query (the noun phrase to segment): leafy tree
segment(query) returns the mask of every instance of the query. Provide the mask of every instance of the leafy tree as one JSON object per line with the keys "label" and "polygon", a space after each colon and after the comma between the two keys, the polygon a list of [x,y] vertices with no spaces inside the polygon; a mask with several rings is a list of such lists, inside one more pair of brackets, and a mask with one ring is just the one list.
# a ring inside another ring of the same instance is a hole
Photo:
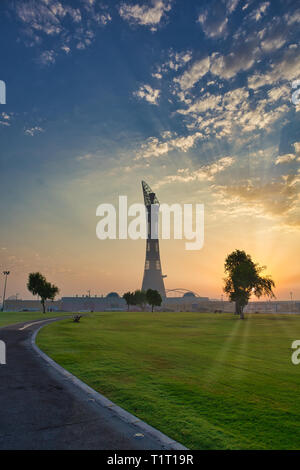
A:
{"label": "leafy tree", "polygon": [[43,313],[45,313],[45,303],[47,299],[54,301],[56,295],[59,293],[59,288],[54,285],[48,282],[44,276],[41,273],[38,272],[34,273],[30,273],[28,279],[27,287],[30,292],[34,295],[38,295],[41,299],[42,309],[43,307]]}
{"label": "leafy tree", "polygon": [[152,312],[153,312],[154,306],[160,306],[162,302],[162,298],[160,294],[157,290],[148,289],[146,293],[147,300],[149,304],[152,308]]}
{"label": "leafy tree", "polygon": [[147,295],[145,291],[141,290],[136,290],[133,295],[133,305],[137,305],[139,306],[144,310],[147,303]]}
{"label": "leafy tree", "polygon": [[126,292],[125,294],[124,292],[123,298],[126,302],[128,308],[128,312],[129,310],[130,305],[135,305],[134,301],[135,303],[134,293],[130,292]]}
{"label": "leafy tree", "polygon": [[269,275],[264,277],[259,274],[266,268],[253,262],[250,255],[246,254],[245,251],[236,250],[229,255],[228,255],[225,261],[225,272],[227,276],[224,281],[225,281],[224,292],[228,294],[231,301],[235,302],[235,314],[240,315],[240,319],[244,319],[244,307],[248,304],[251,294],[254,294],[258,298],[265,295],[271,298],[275,297],[272,289],[276,285]]}

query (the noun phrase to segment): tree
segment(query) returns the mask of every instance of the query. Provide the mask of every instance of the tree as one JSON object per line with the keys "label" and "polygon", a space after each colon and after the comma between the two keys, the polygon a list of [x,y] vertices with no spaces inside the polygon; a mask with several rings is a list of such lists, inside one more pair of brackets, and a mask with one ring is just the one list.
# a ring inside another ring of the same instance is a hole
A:
{"label": "tree", "polygon": [[130,305],[134,305],[135,304],[134,293],[130,292],[126,292],[125,294],[124,292],[123,298],[126,302],[128,310],[129,312],[129,307]]}
{"label": "tree", "polygon": [[160,294],[157,290],[148,289],[146,293],[147,300],[149,305],[151,305],[152,309],[152,313],[153,312],[154,306],[160,306],[162,302],[162,298]]}
{"label": "tree", "polygon": [[240,315],[240,319],[244,319],[244,307],[248,304],[251,294],[254,294],[258,298],[264,295],[270,298],[276,297],[275,296],[272,289],[276,285],[269,275],[264,277],[260,275],[263,270],[265,270],[265,267],[253,262],[250,255],[246,254],[245,251],[236,250],[229,255],[228,255],[225,261],[225,272],[227,276],[224,281],[225,281],[224,292],[228,294],[231,301],[235,302],[235,314]]}
{"label": "tree", "polygon": [[30,273],[28,279],[27,287],[30,292],[34,295],[39,295],[43,309],[43,313],[45,313],[45,303],[47,299],[54,301],[56,295],[59,293],[59,288],[54,285],[48,282],[44,276],[41,273],[38,272],[34,273]]}
{"label": "tree", "polygon": [[141,307],[142,310],[144,310],[147,303],[147,295],[145,291],[141,290],[136,290],[133,295],[133,305],[137,305]]}

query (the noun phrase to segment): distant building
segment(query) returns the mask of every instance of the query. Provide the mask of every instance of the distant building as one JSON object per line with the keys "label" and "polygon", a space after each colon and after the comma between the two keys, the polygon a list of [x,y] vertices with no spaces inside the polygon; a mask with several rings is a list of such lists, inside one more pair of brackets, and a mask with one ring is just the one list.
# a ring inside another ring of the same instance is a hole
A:
{"label": "distant building", "polygon": [[105,297],[93,297],[89,296],[81,297],[62,297],[62,307],[64,311],[74,311],[79,312],[90,311],[119,311],[125,310],[126,306],[126,302],[115,292],[111,292]]}
{"label": "distant building", "polygon": [[[93,297],[87,296],[63,297],[59,300],[53,302],[48,300],[46,303],[46,311],[51,312],[80,312],[123,311],[128,310],[125,301],[116,292],[112,292],[105,297]],[[179,297],[165,297],[161,307],[156,310],[175,312],[215,312],[234,313],[234,303],[228,301],[212,300],[206,297],[200,297],[190,294]],[[300,314],[300,301],[255,301],[248,304],[245,309],[245,313],[296,313]],[[5,311],[41,311],[41,304],[39,300],[25,300],[7,299],[5,303]]]}
{"label": "distant building", "polygon": [[[80,312],[103,311],[122,311],[126,309],[126,302],[115,292],[111,292],[105,297],[78,296],[72,297],[63,297],[59,300],[46,302],[46,312]],[[6,300],[5,305],[5,311],[41,311],[41,302],[38,300]]]}

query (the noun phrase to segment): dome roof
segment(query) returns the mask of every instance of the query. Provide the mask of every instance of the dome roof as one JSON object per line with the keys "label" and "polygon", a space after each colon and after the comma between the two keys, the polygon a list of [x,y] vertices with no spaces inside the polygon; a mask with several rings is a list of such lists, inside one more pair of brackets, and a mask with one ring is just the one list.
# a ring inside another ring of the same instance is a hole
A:
{"label": "dome roof", "polygon": [[189,297],[196,297],[194,293],[192,292],[186,292],[183,296],[184,298]]}
{"label": "dome roof", "polygon": [[114,292],[109,292],[111,293],[107,294],[106,298],[119,298],[119,297],[118,293]]}

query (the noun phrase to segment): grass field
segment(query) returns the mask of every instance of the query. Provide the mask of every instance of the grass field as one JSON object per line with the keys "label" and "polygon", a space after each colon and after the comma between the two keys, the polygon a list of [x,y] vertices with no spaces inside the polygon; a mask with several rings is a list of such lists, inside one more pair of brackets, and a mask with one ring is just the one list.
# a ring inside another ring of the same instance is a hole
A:
{"label": "grass field", "polygon": [[66,314],[55,312],[57,313],[48,313],[44,314],[41,312],[0,312],[0,328],[6,326],[14,324],[28,321],[37,320],[41,319],[42,320],[50,318],[58,317],[66,315]]}
{"label": "grass field", "polygon": [[78,325],[67,319],[47,326],[38,335],[38,345],[51,357],[85,382],[118,404],[168,435],[193,449],[300,449],[300,366],[291,364],[291,342],[300,338],[300,315],[251,315],[242,321],[231,315],[180,313],[99,313],[82,319]]}

